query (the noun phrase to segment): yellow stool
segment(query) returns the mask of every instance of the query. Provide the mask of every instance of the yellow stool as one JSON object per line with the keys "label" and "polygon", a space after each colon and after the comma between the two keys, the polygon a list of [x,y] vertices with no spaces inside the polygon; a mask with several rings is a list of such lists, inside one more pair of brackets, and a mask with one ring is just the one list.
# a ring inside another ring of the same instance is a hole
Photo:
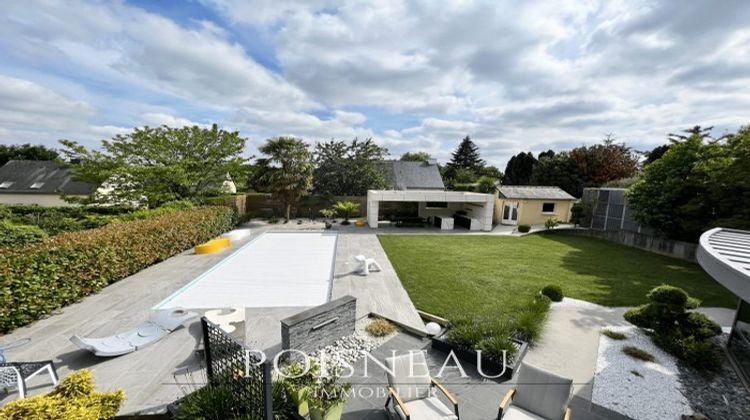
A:
{"label": "yellow stool", "polygon": [[198,255],[217,253],[230,246],[231,242],[229,238],[217,238],[219,239],[214,239],[207,242],[199,245],[195,247],[195,254]]}

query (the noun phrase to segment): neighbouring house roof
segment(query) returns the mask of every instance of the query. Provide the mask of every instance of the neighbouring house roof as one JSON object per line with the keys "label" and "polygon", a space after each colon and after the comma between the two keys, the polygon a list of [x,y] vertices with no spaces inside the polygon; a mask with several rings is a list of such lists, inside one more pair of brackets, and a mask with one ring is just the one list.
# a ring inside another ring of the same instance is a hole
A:
{"label": "neighbouring house roof", "polygon": [[397,190],[408,190],[412,189],[427,190],[444,190],[445,187],[437,165],[434,161],[424,161],[420,162],[408,161],[384,161],[387,177],[390,183],[391,188]]}
{"label": "neighbouring house roof", "polygon": [[93,190],[93,186],[87,182],[74,181],[70,171],[64,164],[52,161],[11,160],[0,168],[0,194],[5,193],[57,194],[64,193],[70,195],[89,195]]}
{"label": "neighbouring house roof", "polygon": [[560,188],[555,186],[499,186],[499,193],[501,197],[513,199],[538,200],[575,200],[577,199]]}
{"label": "neighbouring house roof", "polygon": [[722,228],[714,228],[703,233],[700,238],[696,258],[704,270],[716,280],[739,297],[746,301],[750,301],[750,231]]}

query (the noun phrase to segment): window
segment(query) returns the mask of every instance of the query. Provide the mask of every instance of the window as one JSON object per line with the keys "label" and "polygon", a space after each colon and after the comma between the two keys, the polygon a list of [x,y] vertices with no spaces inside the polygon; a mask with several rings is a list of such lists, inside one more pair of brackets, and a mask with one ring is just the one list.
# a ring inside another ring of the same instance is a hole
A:
{"label": "window", "polygon": [[14,182],[10,181],[5,181],[1,183],[0,184],[0,189],[6,189],[13,185]]}
{"label": "window", "polygon": [[446,202],[426,202],[426,208],[446,208],[448,207],[448,203]]}
{"label": "window", "polygon": [[35,182],[29,187],[32,189],[40,189],[44,184],[44,182]]}
{"label": "window", "polygon": [[543,203],[542,206],[542,212],[545,213],[554,213],[555,211],[555,203]]}

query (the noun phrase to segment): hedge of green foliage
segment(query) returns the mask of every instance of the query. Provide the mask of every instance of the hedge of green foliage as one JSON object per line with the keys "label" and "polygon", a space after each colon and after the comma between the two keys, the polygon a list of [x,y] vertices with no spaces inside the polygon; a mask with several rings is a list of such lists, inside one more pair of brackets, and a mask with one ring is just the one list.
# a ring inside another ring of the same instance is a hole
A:
{"label": "hedge of green foliage", "polygon": [[235,213],[227,207],[208,207],[178,212],[148,219],[110,224],[102,228],[60,234],[44,242],[21,249],[5,248],[0,250],[0,309],[0,333],[8,332],[15,328],[25,325],[56,309],[76,301],[108,285],[213,237],[230,229],[235,224]]}
{"label": "hedge of green foliage", "polygon": [[557,285],[546,285],[541,291],[541,293],[549,298],[552,302],[558,302],[562,301],[564,296],[563,291],[561,287]]}
{"label": "hedge of green foliage", "polygon": [[46,239],[48,235],[44,230],[36,226],[24,225],[17,225],[7,220],[0,220],[0,247],[16,246],[21,247],[40,242]]}
{"label": "hedge of green foliage", "polygon": [[517,230],[518,228],[518,232],[523,233],[527,233],[530,231],[531,227],[530,225],[524,224],[520,224],[522,225],[518,225]]}

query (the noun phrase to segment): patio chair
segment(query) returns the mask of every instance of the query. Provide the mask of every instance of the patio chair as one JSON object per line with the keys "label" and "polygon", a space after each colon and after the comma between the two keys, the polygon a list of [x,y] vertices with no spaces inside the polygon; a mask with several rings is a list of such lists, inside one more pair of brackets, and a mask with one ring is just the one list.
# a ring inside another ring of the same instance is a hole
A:
{"label": "patio chair", "polygon": [[[407,354],[386,359],[387,375],[389,385],[388,389],[389,395],[385,405],[387,410],[392,403],[392,407],[401,420],[455,420],[459,418],[458,404],[455,398],[439,383],[430,376],[424,352],[413,352]],[[439,390],[453,405],[453,411],[440,401],[435,394],[434,389]]]}
{"label": "patio chair", "polygon": [[173,309],[156,312],[149,317],[148,321],[126,332],[105,338],[88,338],[75,335],[69,339],[80,348],[89,351],[97,356],[104,357],[112,357],[130,353],[157,342],[189,320],[196,318],[198,314],[180,309]]}
{"label": "patio chair", "polygon": [[367,258],[363,255],[358,255],[353,258],[360,263],[359,273],[365,275],[369,275],[371,269],[375,269],[378,271],[382,271],[382,267],[372,258]]}
{"label": "patio chair", "polygon": [[554,374],[523,362],[519,372],[516,386],[508,391],[499,406],[498,419],[509,420],[525,420],[536,419],[559,420],[571,420],[572,411],[567,405],[570,399],[572,388],[572,380]]}
{"label": "patio chair", "polygon": [[19,398],[24,399],[27,393],[27,386],[26,381],[41,373],[46,372],[50,375],[52,382],[55,387],[58,383],[58,377],[54,365],[52,361],[42,361],[38,362],[8,362],[0,363],[0,388],[9,388],[15,386],[18,390],[19,394]]}

